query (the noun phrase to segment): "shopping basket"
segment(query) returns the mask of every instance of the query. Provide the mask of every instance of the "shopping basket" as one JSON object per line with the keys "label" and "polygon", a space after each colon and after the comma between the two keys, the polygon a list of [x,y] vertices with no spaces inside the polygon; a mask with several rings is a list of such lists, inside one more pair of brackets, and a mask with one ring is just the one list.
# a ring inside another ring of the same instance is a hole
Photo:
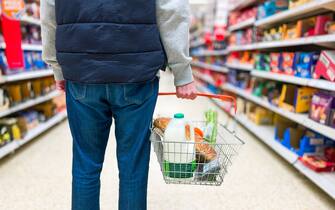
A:
{"label": "shopping basket", "polygon": [[[152,129],[152,134],[150,139],[155,151],[160,168],[164,179],[167,184],[179,184],[202,185],[218,186],[222,185],[224,178],[228,171],[228,167],[232,164],[233,158],[237,155],[240,148],[244,143],[235,133],[235,130],[228,129],[228,123],[225,124],[217,123],[217,135],[215,143],[209,143],[206,141],[185,142],[171,141],[168,142],[164,141],[164,135],[162,131],[154,127]],[[197,96],[201,96],[219,99],[223,101],[229,101],[234,103],[235,114],[236,112],[236,101],[234,97],[223,95],[216,95],[200,93]],[[188,164],[175,164],[172,166],[166,162],[166,157],[176,160],[175,162],[183,158],[195,157],[195,161]],[[199,122],[191,122],[193,127],[196,127],[202,129],[206,127],[206,122],[197,121]],[[202,155],[203,151],[211,152],[211,158],[207,159]],[[177,93],[160,93],[161,96],[168,95],[174,95]]]}

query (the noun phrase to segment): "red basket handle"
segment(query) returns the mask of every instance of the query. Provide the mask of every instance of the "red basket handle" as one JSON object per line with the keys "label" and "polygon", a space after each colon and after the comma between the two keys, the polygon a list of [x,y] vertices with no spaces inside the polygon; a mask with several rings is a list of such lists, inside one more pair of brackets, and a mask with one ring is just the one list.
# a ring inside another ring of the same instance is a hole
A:
{"label": "red basket handle", "polygon": [[[200,96],[209,98],[213,98],[218,99],[224,101],[229,101],[233,103],[234,105],[234,110],[236,115],[237,109],[237,105],[236,98],[228,95],[221,95],[202,93],[197,93],[197,96]],[[165,96],[176,95],[176,92],[163,92],[158,94],[160,95],[158,96]]]}

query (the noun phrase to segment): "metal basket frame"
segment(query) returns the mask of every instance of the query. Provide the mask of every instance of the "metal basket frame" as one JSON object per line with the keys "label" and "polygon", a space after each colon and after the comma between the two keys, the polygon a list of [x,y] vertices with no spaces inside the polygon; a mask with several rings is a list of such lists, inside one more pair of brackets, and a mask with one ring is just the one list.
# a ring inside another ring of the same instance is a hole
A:
{"label": "metal basket frame", "polygon": [[[228,123],[225,125],[218,123],[217,143],[211,144],[204,142],[199,143],[191,142],[184,142],[174,141],[164,142],[163,133],[158,129],[152,127],[152,134],[150,138],[164,179],[167,184],[177,184],[200,185],[218,186],[222,185],[224,178],[228,171],[228,167],[232,164],[233,158],[237,155],[240,148],[244,143],[236,134],[235,131],[228,130]],[[196,151],[195,147],[207,145],[215,150],[216,154],[216,158],[212,161],[206,160],[202,157],[200,153]],[[173,164],[171,168],[170,164],[165,159],[171,158],[171,155],[177,157],[181,160],[181,157],[188,159],[196,157],[195,165],[186,164],[177,165],[179,164]],[[203,128],[207,122],[198,121],[191,124],[195,127]],[[178,152],[178,148],[183,148],[187,147],[188,152]],[[174,148],[173,151],[169,151],[170,146]]]}

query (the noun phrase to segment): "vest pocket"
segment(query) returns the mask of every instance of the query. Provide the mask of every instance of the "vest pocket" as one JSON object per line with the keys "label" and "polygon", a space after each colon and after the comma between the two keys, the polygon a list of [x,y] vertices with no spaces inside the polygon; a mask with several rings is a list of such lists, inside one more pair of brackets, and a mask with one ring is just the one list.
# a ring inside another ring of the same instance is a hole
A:
{"label": "vest pocket", "polygon": [[67,82],[68,90],[72,97],[76,100],[81,100],[85,98],[86,97],[87,85],[74,82]]}
{"label": "vest pocket", "polygon": [[135,104],[140,105],[142,104],[150,98],[156,92],[155,89],[158,89],[158,78],[155,78],[155,79],[148,82],[141,83],[125,84],[124,87],[124,97],[125,101],[131,104]]}

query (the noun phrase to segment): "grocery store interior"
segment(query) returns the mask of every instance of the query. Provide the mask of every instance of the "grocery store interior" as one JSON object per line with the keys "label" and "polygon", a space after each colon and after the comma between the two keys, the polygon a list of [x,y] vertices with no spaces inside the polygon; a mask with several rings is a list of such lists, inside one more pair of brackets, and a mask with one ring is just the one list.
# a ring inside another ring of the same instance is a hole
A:
{"label": "grocery store interior", "polygon": [[[241,209],[256,210],[331,210],[335,208],[335,0],[189,0],[191,5],[190,50],[194,79],[200,93],[229,96],[236,99],[236,109],[231,101],[205,97],[199,97],[194,101],[178,99],[174,96],[159,97],[153,118],[172,117],[176,113],[183,113],[188,122],[199,121],[206,122],[206,126],[200,128],[204,147],[192,146],[197,168],[190,172],[192,178],[172,177],[160,158],[170,158],[159,153],[158,144],[165,150],[167,143],[162,144],[161,140],[153,141],[150,165],[148,193],[148,210],[187,210],[191,209],[222,210],[237,210]],[[67,120],[65,94],[56,89],[53,72],[42,59],[40,0],[1,0],[0,66],[0,209],[21,210],[58,210],[71,209],[71,182],[72,140]],[[113,124],[107,149],[101,180],[101,209],[118,209],[118,174],[116,156],[116,143]],[[160,74],[160,92],[175,92],[172,73],[168,70]],[[212,156],[202,150],[205,146]]]}

